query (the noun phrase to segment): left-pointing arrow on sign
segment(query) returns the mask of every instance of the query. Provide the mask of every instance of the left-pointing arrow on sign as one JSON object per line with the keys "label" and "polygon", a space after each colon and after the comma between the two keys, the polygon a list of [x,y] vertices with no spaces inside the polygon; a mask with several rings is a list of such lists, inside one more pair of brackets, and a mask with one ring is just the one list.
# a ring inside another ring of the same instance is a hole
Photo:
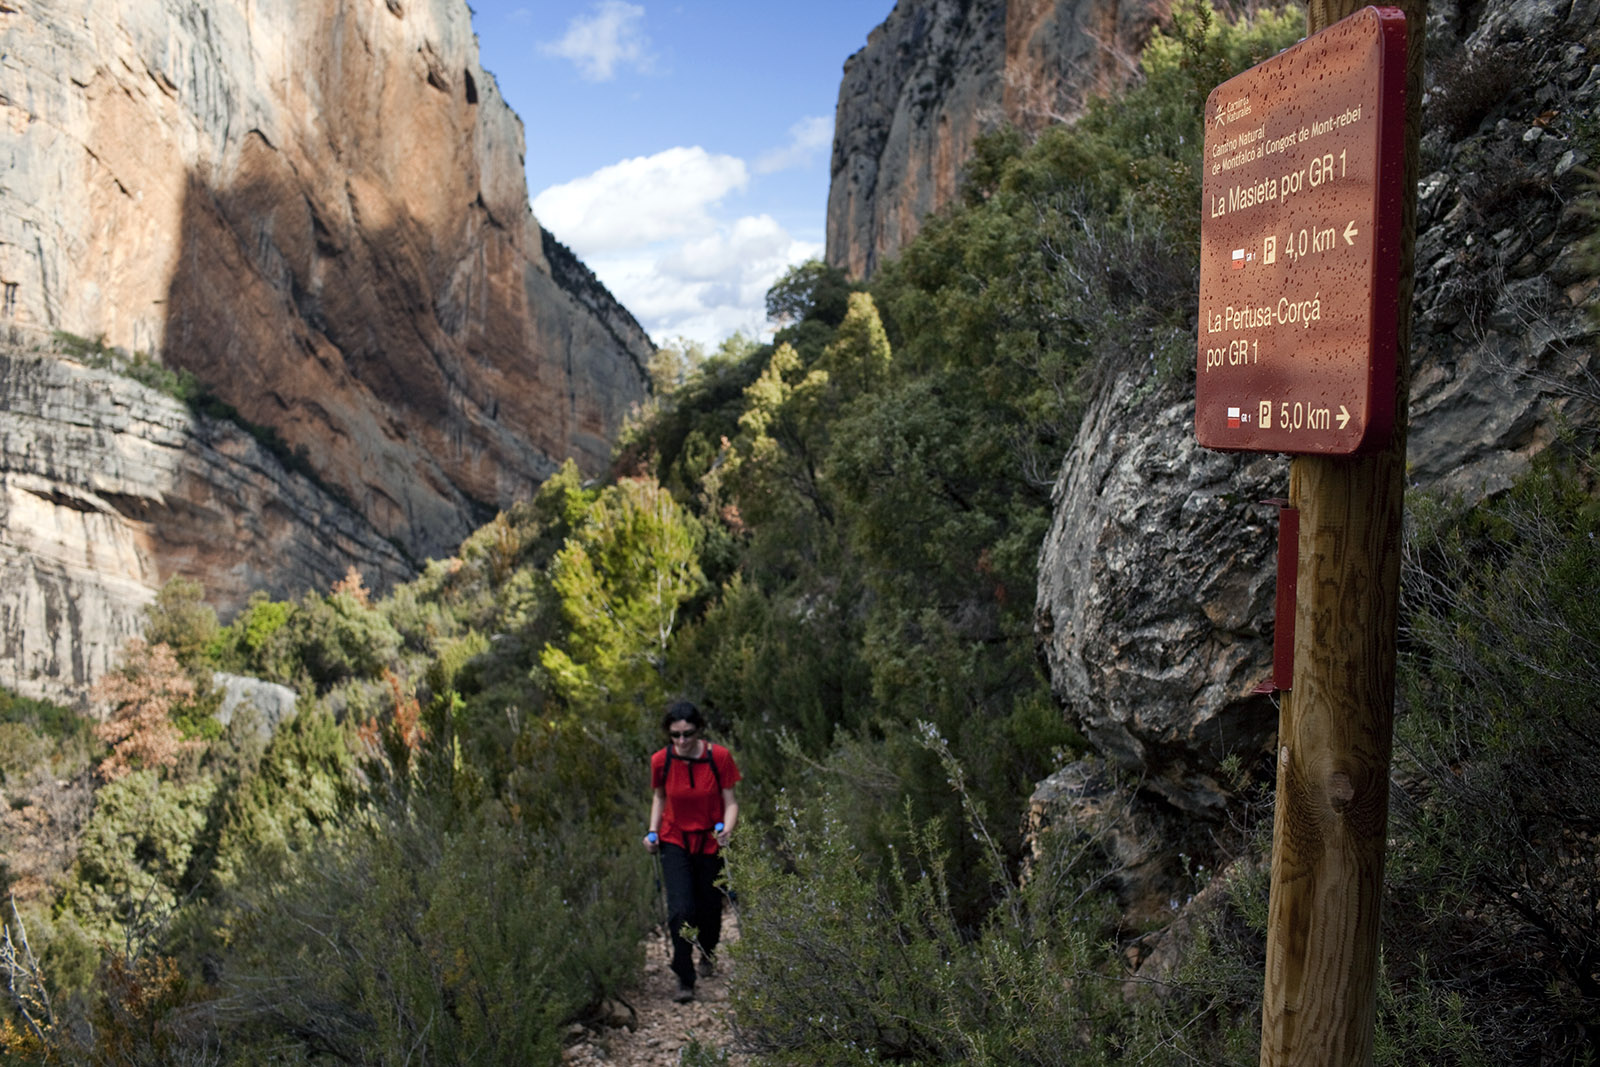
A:
{"label": "left-pointing arrow on sign", "polygon": [[1359,233],[1353,220],[1347,224],[1347,226],[1343,232],[1343,237],[1348,245],[1353,245],[1355,236]]}

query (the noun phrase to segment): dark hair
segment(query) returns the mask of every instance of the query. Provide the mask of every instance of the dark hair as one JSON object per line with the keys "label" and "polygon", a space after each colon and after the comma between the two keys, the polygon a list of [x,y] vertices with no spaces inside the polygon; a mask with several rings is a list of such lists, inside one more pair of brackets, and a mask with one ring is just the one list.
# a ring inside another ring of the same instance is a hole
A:
{"label": "dark hair", "polygon": [[705,730],[706,722],[700,711],[694,703],[685,700],[675,702],[668,706],[661,722],[662,729],[669,732],[673,722],[687,722],[698,730]]}

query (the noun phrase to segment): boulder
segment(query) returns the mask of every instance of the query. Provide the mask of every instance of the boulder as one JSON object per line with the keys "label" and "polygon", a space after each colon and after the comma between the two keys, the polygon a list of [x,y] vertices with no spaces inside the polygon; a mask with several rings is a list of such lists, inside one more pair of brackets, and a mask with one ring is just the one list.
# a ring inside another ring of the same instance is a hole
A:
{"label": "boulder", "polygon": [[297,695],[294,690],[286,686],[250,677],[221,672],[213,674],[213,684],[223,691],[223,700],[216,714],[219,722],[226,728],[237,716],[250,716],[249,720],[264,739],[270,739],[276,729],[295,715]]}
{"label": "boulder", "polygon": [[1036,629],[1054,692],[1071,720],[1100,754],[1184,811],[1215,814],[1225,807],[1230,792],[1220,783],[1223,762],[1233,755],[1247,766],[1270,747],[1278,719],[1272,698],[1253,690],[1271,674],[1272,609],[1276,586],[1276,509],[1259,501],[1288,495],[1287,462],[1278,456],[1215,453],[1199,447],[1193,438],[1193,395],[1183,388],[1156,388],[1136,372],[1110,379],[1088,409],[1056,482],[1052,524],[1041,549]]}

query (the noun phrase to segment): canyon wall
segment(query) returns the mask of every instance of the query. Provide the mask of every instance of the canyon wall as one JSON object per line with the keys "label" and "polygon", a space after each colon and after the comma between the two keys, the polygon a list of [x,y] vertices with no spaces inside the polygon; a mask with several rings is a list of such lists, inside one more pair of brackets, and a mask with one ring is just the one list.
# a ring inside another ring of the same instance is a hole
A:
{"label": "canyon wall", "polygon": [[826,262],[861,280],[916,237],[922,218],[955,198],[962,168],[979,133],[1006,123],[1030,129],[1075,116],[1088,95],[1114,88],[1136,70],[1136,58],[1155,24],[1170,9],[1170,0],[900,0],[884,23],[869,33],[868,43],[845,63],[838,99],[826,224]]}
{"label": "canyon wall", "polygon": [[[481,66],[464,0],[261,0],[245,5],[194,0],[0,0],[0,329],[16,330],[15,351],[42,353],[38,338],[71,333],[185,371],[301,458],[367,547],[333,541],[323,558],[285,550],[249,562],[250,579],[272,589],[329,583],[354,563],[379,585],[426,556],[445,554],[497,508],[529,492],[568,456],[598,473],[627,410],[645,396],[651,344],[632,317],[538,226],[527,205],[523,128]],[[139,494],[109,495],[95,544],[125,543],[106,578],[125,606],[175,573],[201,579],[227,609],[248,583],[226,553],[244,518],[219,507],[214,526],[182,534],[216,551],[185,556],[167,536],[145,537],[146,515],[119,510]],[[59,488],[13,498],[1,539],[22,555],[39,530],[82,523],[81,494],[95,488],[70,479]],[[0,468],[13,487],[48,475],[33,460],[53,429],[39,422],[30,440],[9,419],[30,402],[11,392],[0,399],[9,421]],[[321,512],[303,515],[302,530],[273,545],[321,538]],[[243,505],[276,513],[312,506],[298,497]],[[170,503],[195,481],[180,479],[159,492]],[[3,610],[30,614],[8,584]],[[96,387],[119,395],[126,390],[104,377]],[[74,376],[83,368],[27,373]],[[98,575],[99,555],[79,562]]]}

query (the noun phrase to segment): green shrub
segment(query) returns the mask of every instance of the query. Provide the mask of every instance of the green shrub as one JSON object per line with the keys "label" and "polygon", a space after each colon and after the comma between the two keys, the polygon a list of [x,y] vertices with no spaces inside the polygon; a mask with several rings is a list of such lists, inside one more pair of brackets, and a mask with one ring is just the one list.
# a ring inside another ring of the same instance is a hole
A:
{"label": "green shrub", "polygon": [[438,642],[456,636],[462,627],[457,618],[438,598],[438,593],[447,580],[447,564],[437,560],[430,560],[420,578],[393,590],[380,606],[401,639],[401,652],[409,654],[427,656],[433,652]]}
{"label": "green shrub", "polygon": [[659,481],[681,501],[692,501],[701,491],[719,453],[721,440],[736,435],[745,391],[760,373],[772,347],[756,346],[737,334],[700,365],[649,418],[628,426],[618,444],[614,470],[631,475],[642,469],[653,469]]}
{"label": "green shrub", "polygon": [[1402,1022],[1398,1032],[1427,1036],[1430,1026],[1465,1025],[1458,1062],[1474,1062],[1478,1052],[1495,1062],[1577,1062],[1596,1053],[1594,1022],[1600,1014],[1600,798],[1592,784],[1600,779],[1600,677],[1600,519],[1594,456],[1566,455],[1559,446],[1544,453],[1510,493],[1472,509],[1418,500],[1403,586],[1407,602],[1395,762],[1406,796],[1393,809],[1386,942],[1397,1010],[1419,1006],[1434,1022]]}
{"label": "green shrub", "polygon": [[647,884],[632,841],[586,833],[581,823],[557,824],[548,836],[490,818],[447,830],[423,807],[380,814],[366,831],[309,853],[295,882],[273,890],[245,887],[250,906],[236,913],[233,968],[223,987],[241,1008],[238,1034],[279,1048],[291,1034],[306,1050],[356,1062],[402,1062],[408,1055],[443,1064],[556,1064],[565,1020],[581,1015],[618,989],[636,971]]}
{"label": "green shrub", "polygon": [[705,581],[696,555],[702,536],[700,523],[677,505],[666,491],[646,480],[627,480],[606,488],[597,496],[552,562],[550,577],[568,633],[564,640],[548,643],[539,656],[551,687],[576,712],[629,728],[642,715],[650,718],[665,700],[664,674],[669,643],[678,625],[683,603],[699,593]]}
{"label": "green shrub", "polygon": [[691,1034],[690,1040],[680,1051],[678,1067],[726,1067],[730,1062],[728,1051],[703,1044]]}
{"label": "green shrub", "polygon": [[297,602],[274,601],[262,593],[253,594],[246,609],[211,642],[210,649],[221,668],[323,692],[347,680],[380,678],[400,653],[402,637],[382,611],[366,602],[366,596],[336,589],[325,596],[309,591]]}
{"label": "green shrub", "polygon": [[1071,1065],[1105,1064],[1130,1018],[1115,976],[1116,961],[1066,906],[1087,884],[1059,867],[1024,891],[1007,890],[981,930],[963,930],[949,900],[947,856],[927,829],[907,828],[886,881],[853,845],[838,804],[824,798],[802,809],[782,804],[776,814],[782,830],[778,852],[736,853],[728,878],[742,900],[740,941],[732,948],[740,967],[735,1009],[740,1034],[769,1062],[781,1064],[875,1064],[880,1062]]}
{"label": "green shrub", "polygon": [[294,605],[286,601],[274,601],[265,593],[258,590],[252,593],[246,606],[230,625],[220,630],[214,638],[209,653],[221,669],[239,673],[244,673],[281,682],[293,678],[293,667],[284,657],[283,643],[273,640],[294,612]]}
{"label": "green shrub", "polygon": [[864,723],[871,709],[870,676],[860,654],[861,624],[852,611],[861,593],[849,574],[837,574],[831,597],[768,596],[738,575],[728,582],[702,618],[688,629],[674,649],[672,669],[681,686],[702,697],[714,727],[730,739],[748,783],[744,788],[759,806],[792,779],[791,758],[778,743],[784,734],[793,737],[804,754],[823,754],[834,744],[837,730],[855,730]]}
{"label": "green shrub", "polygon": [[491,645],[488,637],[480,632],[472,631],[457,639],[442,643],[427,676],[428,683],[436,693],[454,687],[463,671],[467,670],[474,660],[484,656],[489,652]]}
{"label": "green shrub", "polygon": [[140,946],[162,929],[192,886],[191,868],[217,785],[209,776],[184,784],[161,780],[153,770],[138,770],[102,787],[96,794],[95,806],[85,826],[72,880],[63,897],[63,906],[89,935],[113,945]]}
{"label": "green shrub", "polygon": [[229,797],[218,834],[213,876],[218,887],[230,891],[246,879],[261,878],[271,881],[294,873],[293,857],[340,828],[359,800],[352,736],[316,706],[303,710],[277,730],[253,772],[243,779]]}
{"label": "green shrub", "polygon": [[53,741],[26,723],[18,722],[0,721],[0,785],[7,784],[18,786],[26,773],[47,759],[56,747]]}
{"label": "green shrub", "polygon": [[46,700],[37,700],[21,696],[0,687],[0,722],[26,726],[33,732],[59,743],[87,737],[92,733],[93,720],[69,707]]}
{"label": "green shrub", "polygon": [[1374,1037],[1374,1067],[1403,1067],[1419,1063],[1449,1067],[1483,1067],[1508,1061],[1490,1055],[1482,1046],[1470,1019],[1466,999],[1447,977],[1432,973],[1425,960],[1418,960],[1410,979],[1396,977],[1386,965],[1378,985],[1378,1022]]}

